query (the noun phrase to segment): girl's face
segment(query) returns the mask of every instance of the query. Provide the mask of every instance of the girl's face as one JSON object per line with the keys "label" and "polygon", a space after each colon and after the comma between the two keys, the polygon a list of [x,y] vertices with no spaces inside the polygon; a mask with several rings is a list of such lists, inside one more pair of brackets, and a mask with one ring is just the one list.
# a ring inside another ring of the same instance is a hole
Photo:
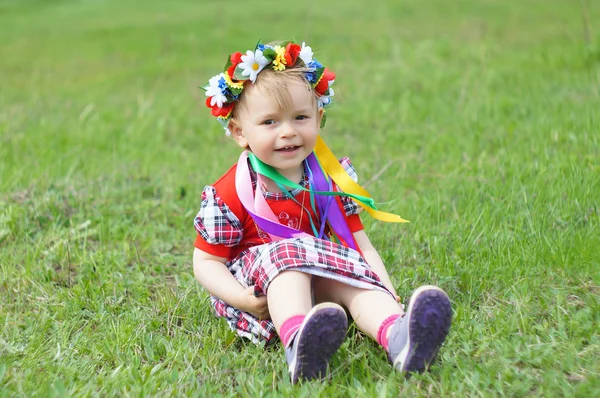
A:
{"label": "girl's face", "polygon": [[318,110],[314,95],[302,81],[291,80],[286,86],[291,100],[289,105],[281,110],[277,102],[265,92],[253,86],[245,88],[245,103],[235,122],[231,123],[230,128],[233,136],[241,147],[250,149],[261,161],[273,167],[281,174],[290,179],[297,179],[301,178],[303,160],[313,151],[319,131],[323,110]]}

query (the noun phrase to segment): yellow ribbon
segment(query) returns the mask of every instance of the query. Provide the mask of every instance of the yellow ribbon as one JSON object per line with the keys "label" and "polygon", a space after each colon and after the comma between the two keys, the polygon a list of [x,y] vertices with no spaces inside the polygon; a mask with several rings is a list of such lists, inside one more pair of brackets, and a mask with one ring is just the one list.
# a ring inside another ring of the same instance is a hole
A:
{"label": "yellow ribbon", "polygon": [[[319,135],[315,147],[314,152],[323,168],[331,177],[335,182],[344,192],[361,195],[370,198],[372,197],[364,188],[352,180],[344,169],[340,164],[338,160]],[[403,219],[398,215],[373,209],[359,200],[354,200],[374,218],[386,222],[397,222],[404,223],[409,221]]]}

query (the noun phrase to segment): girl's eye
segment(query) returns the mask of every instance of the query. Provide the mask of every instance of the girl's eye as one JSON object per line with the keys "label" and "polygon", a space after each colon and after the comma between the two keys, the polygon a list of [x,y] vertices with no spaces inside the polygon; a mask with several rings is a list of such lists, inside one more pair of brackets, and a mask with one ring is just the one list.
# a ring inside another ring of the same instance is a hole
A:
{"label": "girl's eye", "polygon": [[308,118],[306,115],[300,115],[296,117],[296,120],[304,120]]}
{"label": "girl's eye", "polygon": [[262,124],[267,125],[271,125],[275,123],[275,121],[271,119],[267,119],[269,120],[265,120]]}

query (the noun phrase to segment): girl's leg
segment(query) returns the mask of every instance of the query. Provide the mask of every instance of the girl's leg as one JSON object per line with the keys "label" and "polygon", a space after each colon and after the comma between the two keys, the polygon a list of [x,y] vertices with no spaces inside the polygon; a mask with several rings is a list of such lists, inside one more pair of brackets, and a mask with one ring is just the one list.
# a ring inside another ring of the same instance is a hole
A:
{"label": "girl's leg", "polygon": [[333,280],[320,277],[322,278],[315,278],[314,287],[314,291],[316,302],[331,301],[339,304],[347,308],[360,330],[361,330],[377,340],[380,328],[384,321],[394,315],[401,316],[404,314],[400,305],[387,293],[380,291],[362,289]]}
{"label": "girl's leg", "polygon": [[304,316],[309,312],[312,306],[311,289],[311,281],[312,275],[296,271],[285,271],[278,275],[270,284],[267,293],[267,297],[270,315],[278,333],[285,321],[294,316]]}
{"label": "girl's leg", "polygon": [[315,281],[315,294],[317,301],[324,299],[339,303],[347,307],[359,328],[377,340],[387,351],[388,357],[396,368],[404,372],[421,372],[427,369],[434,360],[448,333],[451,323],[452,313],[450,300],[444,291],[434,286],[422,286],[412,294],[406,315],[392,297],[382,292],[359,289],[336,281],[321,278]]}
{"label": "girl's leg", "polygon": [[322,303],[312,308],[311,275],[295,271],[287,271],[278,275],[271,283],[267,293],[267,297],[271,318],[286,349],[286,356],[292,383],[296,383],[299,379],[312,379],[324,376],[330,358],[337,350],[345,338],[347,327],[347,320],[345,312],[339,305],[331,303]]}

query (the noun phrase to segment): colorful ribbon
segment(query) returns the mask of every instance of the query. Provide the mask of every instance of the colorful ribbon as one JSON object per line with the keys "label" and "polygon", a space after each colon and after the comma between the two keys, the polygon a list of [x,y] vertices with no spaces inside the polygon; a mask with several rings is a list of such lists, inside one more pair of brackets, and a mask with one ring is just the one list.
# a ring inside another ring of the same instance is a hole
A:
{"label": "colorful ribbon", "polygon": [[[311,196],[311,203],[314,210],[314,198],[315,196],[321,223],[317,238],[324,238],[325,224],[329,225],[332,238],[339,240],[343,245],[358,250],[357,244],[347,223],[342,203],[339,199],[340,196],[348,196],[352,198],[372,216],[377,219],[387,222],[408,222],[397,215],[377,210],[374,201],[366,190],[351,179],[319,135],[315,151],[308,156],[305,162],[305,170],[309,178],[309,186],[315,189],[307,189],[296,183],[291,181],[284,177],[273,168],[259,160],[254,154],[244,151],[239,157],[236,173],[236,190],[241,202],[258,226],[270,236],[273,241],[284,239],[311,237],[302,231],[281,224],[266,201],[261,189],[265,177],[269,178],[281,186],[296,188],[309,192]],[[253,190],[248,161],[257,174],[257,183],[256,194]],[[337,191],[332,181],[341,188],[343,192]]]}
{"label": "colorful ribbon", "polygon": [[[353,193],[334,191],[323,191],[307,189],[296,183],[291,181],[279,173],[272,167],[264,163],[253,154],[249,152],[248,157],[253,168],[256,172],[261,174],[282,185],[294,188],[299,189],[319,195],[332,196],[348,196],[364,203],[371,208],[376,209],[374,201],[372,198]],[[322,172],[322,168],[317,161],[318,168],[312,173]],[[344,169],[340,166],[342,170]]]}
{"label": "colorful ribbon", "polygon": [[[282,225],[269,207],[260,191],[260,185],[257,185],[258,196],[254,194],[252,188],[252,183],[248,163],[248,155],[245,150],[240,156],[236,172],[236,190],[241,202],[258,226],[264,231],[270,235],[273,240],[279,240],[289,238],[296,238],[309,237],[310,235],[298,230]],[[261,213],[259,216],[255,201],[257,201]]]}
{"label": "colorful ribbon", "polygon": [[[322,222],[327,218],[331,228],[340,240],[344,242],[346,246],[350,247],[356,250],[358,248],[351,231],[346,221],[344,212],[343,214],[338,202],[333,207],[328,201],[329,198],[324,195],[318,195],[316,196],[320,209],[327,209]],[[307,157],[308,167],[312,173],[314,181],[315,192],[335,192],[328,191],[329,185],[326,176],[313,152]]]}
{"label": "colorful ribbon", "polygon": [[[373,200],[368,192],[356,182],[352,180],[340,164],[336,157],[327,146],[320,136],[318,136],[314,152],[319,160],[325,171],[335,182],[341,189],[345,193],[354,198],[360,206],[364,208],[372,217],[385,222],[396,222],[405,223],[409,221],[403,219],[397,215],[380,211],[370,205]],[[371,200],[365,202],[359,197],[365,197]]]}

